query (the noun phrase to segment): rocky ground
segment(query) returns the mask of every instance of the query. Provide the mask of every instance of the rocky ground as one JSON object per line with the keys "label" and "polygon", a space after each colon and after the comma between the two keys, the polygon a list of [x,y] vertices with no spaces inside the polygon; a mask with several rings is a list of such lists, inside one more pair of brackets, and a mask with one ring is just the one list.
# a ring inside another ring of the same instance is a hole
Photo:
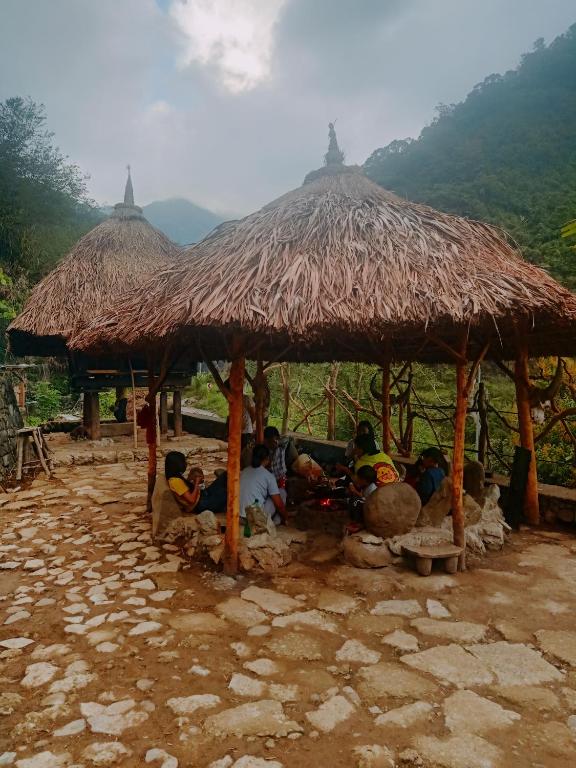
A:
{"label": "rocky ground", "polygon": [[[106,765],[217,768],[255,768],[437,766],[448,768],[564,768],[576,763],[576,633],[574,629],[576,545],[569,533],[527,532],[513,535],[503,552],[488,555],[463,574],[420,577],[397,565],[374,571],[355,569],[319,555],[291,564],[273,576],[251,574],[232,581],[212,568],[183,562],[175,545],[153,546],[144,506],[145,465],[133,463],[61,467],[53,480],[36,479],[25,491],[0,496],[0,764],[29,768]],[[223,458],[215,454],[200,461],[210,470]]]}

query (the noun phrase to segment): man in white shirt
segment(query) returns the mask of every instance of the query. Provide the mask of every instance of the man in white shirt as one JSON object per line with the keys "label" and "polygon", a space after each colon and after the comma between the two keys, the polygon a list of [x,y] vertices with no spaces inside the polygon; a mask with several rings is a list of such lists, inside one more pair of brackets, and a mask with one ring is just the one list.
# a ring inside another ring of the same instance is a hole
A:
{"label": "man in white shirt", "polygon": [[270,464],[270,451],[265,445],[258,445],[254,448],[251,466],[245,468],[240,475],[240,515],[241,519],[246,519],[245,508],[257,502],[273,521],[277,524],[286,523],[287,519],[286,507],[275,478],[268,468]]}

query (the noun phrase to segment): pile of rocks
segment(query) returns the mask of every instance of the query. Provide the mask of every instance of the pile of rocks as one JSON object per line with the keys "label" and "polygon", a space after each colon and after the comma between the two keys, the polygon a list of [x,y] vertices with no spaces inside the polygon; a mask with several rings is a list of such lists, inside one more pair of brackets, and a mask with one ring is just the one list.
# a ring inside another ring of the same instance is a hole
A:
{"label": "pile of rocks", "polygon": [[[450,509],[451,483],[450,478],[446,478],[427,504],[423,508],[415,491],[407,484],[395,484],[383,487],[370,496],[365,506],[365,521],[367,530],[345,538],[343,542],[343,555],[347,563],[356,567],[369,568],[381,567],[392,564],[402,553],[402,546],[438,545],[452,542],[452,519],[449,515]],[[464,506],[466,545],[468,550],[478,555],[484,555],[487,550],[497,550],[503,547],[506,533],[511,529],[506,523],[498,503],[500,491],[497,485],[493,485],[475,497],[470,493],[464,493]]]}
{"label": "pile of rocks", "polygon": [[[189,558],[204,560],[208,559],[217,564],[221,561],[224,551],[224,535],[221,522],[213,512],[207,511],[197,515],[182,515],[171,493],[165,499],[162,518],[157,503],[153,505],[153,534],[155,541],[170,544],[177,544]],[[258,521],[252,520],[250,537],[241,537],[239,544],[239,556],[240,566],[244,571],[261,570],[267,572],[272,572],[290,563],[306,542],[307,533],[293,529],[276,527],[272,521],[268,519]]]}

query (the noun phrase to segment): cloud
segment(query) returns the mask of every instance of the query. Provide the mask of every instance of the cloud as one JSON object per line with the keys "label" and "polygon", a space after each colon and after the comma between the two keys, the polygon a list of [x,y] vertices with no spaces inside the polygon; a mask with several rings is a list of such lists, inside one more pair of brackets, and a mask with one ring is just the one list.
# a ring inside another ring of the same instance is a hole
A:
{"label": "cloud", "polygon": [[14,95],[29,96],[46,105],[48,123],[62,149],[90,175],[90,192],[100,202],[116,203],[122,196],[127,162],[132,165],[136,201],[140,204],[179,195],[222,212],[247,213],[301,183],[306,173],[320,165],[327,146],[327,122],[337,119],[338,138],[349,163],[361,163],[374,149],[394,139],[415,136],[432,117],[435,105],[459,100],[487,74],[513,68],[539,35],[549,41],[574,21],[573,0],[483,0],[322,0],[195,0],[184,5],[180,0],[0,0],[0,100]]}
{"label": "cloud", "polygon": [[184,52],[181,59],[183,67],[196,62],[204,66],[213,68],[218,78],[227,89],[235,93],[252,89],[269,78],[273,46],[274,29],[285,0],[204,0],[174,0],[170,8],[170,13],[186,39]]}

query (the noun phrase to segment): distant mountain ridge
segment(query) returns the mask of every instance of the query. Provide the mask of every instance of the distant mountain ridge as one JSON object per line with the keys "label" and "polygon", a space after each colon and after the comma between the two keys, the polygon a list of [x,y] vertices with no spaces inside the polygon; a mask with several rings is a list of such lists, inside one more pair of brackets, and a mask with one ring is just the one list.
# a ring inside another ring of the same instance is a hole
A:
{"label": "distant mountain ridge", "polygon": [[170,239],[179,244],[184,245],[197,242],[207,235],[210,231],[224,220],[222,217],[183,198],[172,198],[159,201],[155,201],[143,207],[144,215],[151,224],[166,234]]}

